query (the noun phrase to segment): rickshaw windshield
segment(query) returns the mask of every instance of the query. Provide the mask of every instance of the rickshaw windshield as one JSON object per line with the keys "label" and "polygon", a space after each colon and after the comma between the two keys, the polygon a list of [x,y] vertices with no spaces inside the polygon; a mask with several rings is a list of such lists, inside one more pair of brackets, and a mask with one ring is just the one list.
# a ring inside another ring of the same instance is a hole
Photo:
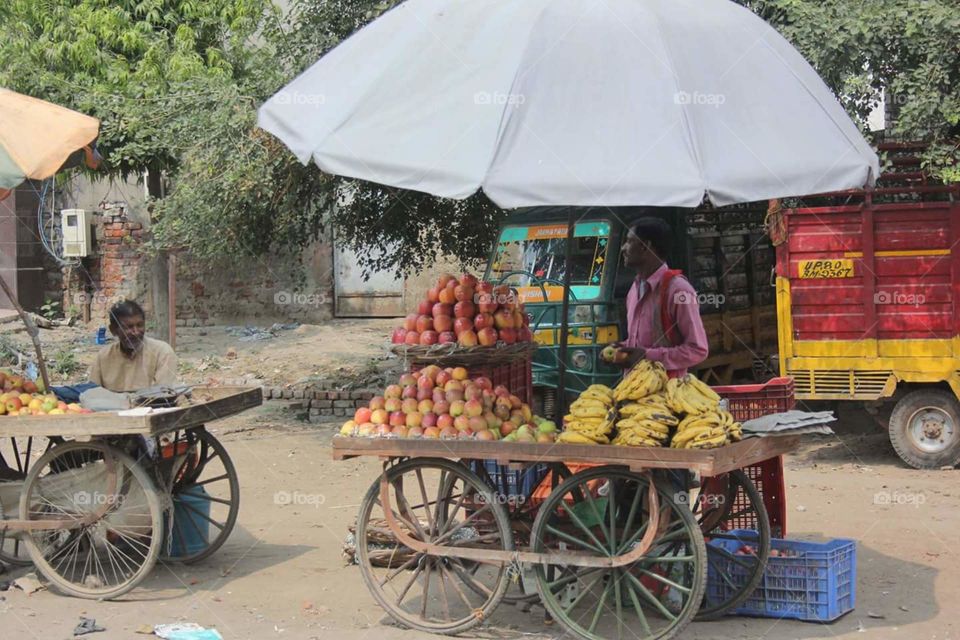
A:
{"label": "rickshaw windshield", "polygon": [[[542,281],[550,302],[562,299],[562,282],[566,274],[566,224],[547,224],[549,225],[507,226],[501,232],[487,279],[516,287],[526,302],[543,301]],[[579,301],[597,299],[601,294],[601,285],[607,262],[610,226],[607,221],[591,221],[575,224],[570,270],[571,291]]]}

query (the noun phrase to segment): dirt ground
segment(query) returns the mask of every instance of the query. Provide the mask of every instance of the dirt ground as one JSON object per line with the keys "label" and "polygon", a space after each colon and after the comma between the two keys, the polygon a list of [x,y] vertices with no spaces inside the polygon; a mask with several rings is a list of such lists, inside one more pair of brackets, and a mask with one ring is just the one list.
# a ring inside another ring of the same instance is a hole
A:
{"label": "dirt ground", "polygon": [[[80,616],[93,617],[108,630],[90,637],[102,640],[144,637],[135,633],[141,625],[188,620],[217,628],[226,639],[327,638],[394,640],[429,637],[391,625],[369,595],[355,566],[345,566],[340,549],[362,495],[379,471],[375,460],[331,462],[329,445],[335,425],[302,426],[273,405],[218,423],[216,432],[226,443],[241,476],[242,502],[238,526],[219,553],[197,566],[160,565],[140,587],[119,602],[90,602],[41,591],[28,596],[15,588],[0,594],[0,625],[6,638],[68,639]],[[960,615],[957,610],[960,579],[957,530],[960,526],[960,471],[913,471],[900,464],[881,433],[850,433],[809,443],[787,461],[789,537],[796,538],[851,537],[858,541],[856,610],[828,625],[764,619],[730,618],[717,622],[691,624],[681,637],[697,640],[718,638],[765,639],[854,638],[867,631],[871,638],[948,640],[960,636]],[[545,626],[540,607],[525,613],[504,603],[486,626],[466,637],[501,638],[553,638],[562,635],[555,626]],[[280,491],[313,497],[305,505],[278,505],[274,499]]]}

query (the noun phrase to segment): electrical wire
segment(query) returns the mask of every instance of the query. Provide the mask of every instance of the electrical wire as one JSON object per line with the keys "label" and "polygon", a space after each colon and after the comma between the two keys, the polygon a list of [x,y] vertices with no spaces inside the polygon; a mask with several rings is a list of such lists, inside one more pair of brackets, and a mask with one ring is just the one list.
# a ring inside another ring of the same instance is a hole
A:
{"label": "electrical wire", "polygon": [[[37,217],[38,236],[45,251],[56,260],[59,265],[72,267],[80,265],[80,259],[67,259],[57,250],[58,246],[62,251],[62,230],[58,237],[55,221],[55,198],[54,177],[44,181],[39,196],[39,201]],[[47,195],[51,192],[49,227],[45,220],[44,212]]]}

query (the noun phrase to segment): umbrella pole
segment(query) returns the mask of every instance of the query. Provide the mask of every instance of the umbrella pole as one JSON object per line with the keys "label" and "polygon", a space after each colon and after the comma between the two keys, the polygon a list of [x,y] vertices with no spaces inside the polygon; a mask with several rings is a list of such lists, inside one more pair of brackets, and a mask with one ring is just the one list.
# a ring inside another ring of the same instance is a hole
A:
{"label": "umbrella pole", "polygon": [[27,329],[32,341],[37,355],[40,374],[44,385],[45,392],[50,392],[50,385],[45,363],[42,353],[39,337],[39,332],[36,326],[19,303],[4,278],[0,275],[0,285],[7,297],[13,305]]}
{"label": "umbrella pole", "polygon": [[570,206],[565,251],[565,268],[563,280],[563,292],[561,327],[559,351],[558,390],[557,406],[558,410],[556,418],[560,418],[567,413],[566,380],[566,368],[568,345],[568,323],[570,286],[572,266],[572,246],[574,238],[575,216],[575,208]]}

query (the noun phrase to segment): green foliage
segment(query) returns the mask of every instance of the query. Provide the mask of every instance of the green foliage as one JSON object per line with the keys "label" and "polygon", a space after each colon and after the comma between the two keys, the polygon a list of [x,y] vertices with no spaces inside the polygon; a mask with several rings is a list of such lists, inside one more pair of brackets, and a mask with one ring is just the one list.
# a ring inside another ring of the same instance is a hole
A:
{"label": "green foliage", "polygon": [[60,302],[48,299],[47,299],[41,307],[40,306],[41,315],[47,319],[52,320],[60,316]]}
{"label": "green foliage", "polygon": [[83,367],[77,358],[74,352],[63,347],[53,354],[48,363],[52,372],[60,379],[68,379]]}

